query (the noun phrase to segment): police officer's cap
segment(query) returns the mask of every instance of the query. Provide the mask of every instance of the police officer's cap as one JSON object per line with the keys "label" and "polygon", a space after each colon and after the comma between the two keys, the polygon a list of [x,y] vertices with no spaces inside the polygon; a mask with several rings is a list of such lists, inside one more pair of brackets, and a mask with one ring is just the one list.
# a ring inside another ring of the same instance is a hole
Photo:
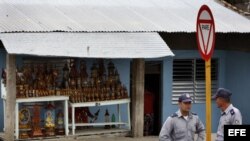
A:
{"label": "police officer's cap", "polygon": [[216,93],[216,94],[212,96],[212,99],[215,99],[219,97],[224,98],[230,98],[230,97],[232,94],[230,91],[224,88],[219,88]]}
{"label": "police officer's cap", "polygon": [[187,93],[185,93],[180,96],[178,101],[181,102],[192,102],[191,96]]}

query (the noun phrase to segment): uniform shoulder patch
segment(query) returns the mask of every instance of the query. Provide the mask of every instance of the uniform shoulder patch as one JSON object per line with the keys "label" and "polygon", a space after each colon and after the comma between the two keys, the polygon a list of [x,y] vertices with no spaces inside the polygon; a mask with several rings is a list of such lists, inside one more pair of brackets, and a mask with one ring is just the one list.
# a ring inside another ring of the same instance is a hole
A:
{"label": "uniform shoulder patch", "polygon": [[235,124],[237,125],[240,124],[239,120],[235,120]]}
{"label": "uniform shoulder patch", "polygon": [[192,112],[192,115],[197,115],[197,114]]}
{"label": "uniform shoulder patch", "polygon": [[171,116],[173,119],[173,117],[177,117],[178,116],[177,113],[173,113]]}
{"label": "uniform shoulder patch", "polygon": [[231,115],[234,115],[235,114],[234,109],[231,109],[230,111]]}

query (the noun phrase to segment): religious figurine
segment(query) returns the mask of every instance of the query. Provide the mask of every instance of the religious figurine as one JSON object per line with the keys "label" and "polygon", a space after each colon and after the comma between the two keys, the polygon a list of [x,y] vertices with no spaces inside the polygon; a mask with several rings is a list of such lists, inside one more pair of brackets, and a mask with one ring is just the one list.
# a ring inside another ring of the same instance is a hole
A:
{"label": "religious figurine", "polygon": [[114,79],[115,83],[120,83],[120,81],[119,74],[117,70],[115,70]]}
{"label": "religious figurine", "polygon": [[62,87],[66,89],[70,88],[69,87],[69,69],[67,64],[65,64],[63,70],[63,76]]}
{"label": "religious figurine", "polygon": [[22,84],[27,85],[32,84],[32,82],[29,82],[32,80],[31,76],[32,78],[31,73],[31,67],[29,65],[25,64],[21,71],[22,71],[23,77]]}
{"label": "religious figurine", "polygon": [[87,71],[86,62],[85,61],[81,61],[80,64],[80,74],[81,82],[81,86],[84,87],[87,85],[88,81],[88,75]]}
{"label": "religious figurine", "polygon": [[100,93],[99,89],[96,89],[95,94],[94,92],[95,97],[95,101],[100,101]]}
{"label": "religious figurine", "polygon": [[95,62],[91,68],[91,82],[92,86],[94,86],[98,85],[98,70],[96,66],[96,64]]}
{"label": "religious figurine", "polygon": [[58,86],[58,79],[59,73],[57,69],[56,68],[55,66],[52,71],[52,84],[54,91]]}
{"label": "religious figurine", "polygon": [[107,87],[106,90],[106,98],[104,99],[109,100],[110,100],[111,92],[109,87]]}
{"label": "religious figurine", "polygon": [[39,137],[43,136],[43,135],[40,125],[41,120],[40,117],[40,105],[36,104],[35,104],[33,108],[33,117],[32,121],[33,123],[33,131],[32,136],[35,137]]}
{"label": "religious figurine", "polygon": [[88,92],[86,98],[87,98],[87,102],[90,102],[91,100],[91,96],[90,92]]}
{"label": "religious figurine", "polygon": [[113,62],[110,61],[108,64],[108,76],[114,76],[115,72],[115,67],[113,63]]}
{"label": "religious figurine", "polygon": [[116,99],[121,99],[121,93],[119,89],[116,93]]}
{"label": "religious figurine", "polygon": [[112,85],[114,82],[115,68],[114,64],[110,61],[108,65],[108,81],[109,85]]}
{"label": "religious figurine", "polygon": [[124,97],[122,98],[128,98],[128,92],[125,86],[124,87]]}
{"label": "religious figurine", "polygon": [[45,77],[46,84],[47,86],[46,85],[47,89],[53,89],[53,78],[52,67],[53,66],[49,65],[48,70],[47,69]]}
{"label": "religious figurine", "polygon": [[77,84],[77,89],[81,89],[82,87],[81,83],[81,79],[80,74],[76,79],[76,84],[77,82],[76,86]]}
{"label": "religious figurine", "polygon": [[111,92],[111,100],[114,100],[115,98],[115,91],[114,87],[112,87]]}
{"label": "religious figurine", "polygon": [[20,85],[19,88],[19,93],[20,97],[24,97],[22,98],[26,97],[25,92],[23,86],[24,85]]}
{"label": "religious figurine", "polygon": [[121,91],[122,87],[120,83],[117,84],[116,93],[116,99],[118,99],[122,98],[121,93]]}
{"label": "religious figurine", "polygon": [[83,93],[82,95],[83,99],[83,102],[87,102],[87,93]]}
{"label": "religious figurine", "polygon": [[[23,80],[24,82],[24,77],[23,79],[24,76],[22,71],[20,71],[22,70],[17,67],[16,76],[16,85],[21,85],[22,83]],[[4,73],[3,71],[2,73]]]}
{"label": "religious figurine", "polygon": [[120,96],[122,100],[124,97],[124,91],[123,86],[120,91]]}
{"label": "religious figurine", "polygon": [[95,101],[95,97],[96,89],[94,86],[92,89],[92,93],[91,94],[92,100],[90,101]]}
{"label": "religious figurine", "polygon": [[104,89],[101,89],[100,92],[100,101],[104,101],[105,100],[104,95]]}
{"label": "religious figurine", "polygon": [[31,116],[30,112],[28,108],[22,108],[21,110],[20,108],[19,115],[19,124],[20,138],[25,139],[30,137],[29,135],[29,131],[31,130],[30,122],[31,124]]}
{"label": "religious figurine", "polygon": [[98,59],[98,85],[103,85],[105,83],[106,71],[104,64],[104,60],[102,59]]}
{"label": "religious figurine", "polygon": [[98,77],[101,77],[101,79],[106,72],[104,64],[104,60],[103,59],[99,59],[98,62],[98,69],[99,67],[98,72]]}
{"label": "religious figurine", "polygon": [[75,61],[71,62],[71,67],[69,75],[70,81],[70,88],[72,89],[76,89],[77,85],[77,79],[79,75],[77,71],[75,62],[73,62]]}
{"label": "religious figurine", "polygon": [[77,90],[74,90],[75,96],[77,100],[77,103],[80,103],[80,95]]}
{"label": "religious figurine", "polygon": [[44,76],[45,76],[44,67],[43,63],[42,65],[41,63],[39,66],[38,77],[37,75],[38,85],[38,89],[42,90],[46,89],[46,84]]}
{"label": "religious figurine", "polygon": [[50,103],[46,106],[45,119],[45,131],[47,136],[51,136],[55,135],[55,109],[54,109],[55,107]]}
{"label": "religious figurine", "polygon": [[56,131],[57,135],[64,135],[65,134],[64,123],[64,115],[62,111],[63,110],[59,110],[59,112],[57,114],[57,121],[56,119],[57,130],[56,128],[57,132]]}
{"label": "religious figurine", "polygon": [[[38,75],[38,69],[37,65],[33,65],[33,68],[31,74],[33,83],[33,87],[34,89],[38,89],[38,77],[37,79]],[[37,95],[41,96],[38,94],[40,92],[37,92]]]}

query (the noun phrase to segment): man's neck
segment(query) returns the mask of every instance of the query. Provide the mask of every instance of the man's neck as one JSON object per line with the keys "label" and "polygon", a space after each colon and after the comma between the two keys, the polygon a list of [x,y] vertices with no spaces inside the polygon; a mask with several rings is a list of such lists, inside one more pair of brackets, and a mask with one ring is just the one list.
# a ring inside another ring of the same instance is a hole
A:
{"label": "man's neck", "polygon": [[224,113],[225,111],[225,110],[229,107],[231,103],[227,103],[221,107],[221,109]]}
{"label": "man's neck", "polygon": [[180,110],[182,116],[188,116],[189,114],[189,112]]}

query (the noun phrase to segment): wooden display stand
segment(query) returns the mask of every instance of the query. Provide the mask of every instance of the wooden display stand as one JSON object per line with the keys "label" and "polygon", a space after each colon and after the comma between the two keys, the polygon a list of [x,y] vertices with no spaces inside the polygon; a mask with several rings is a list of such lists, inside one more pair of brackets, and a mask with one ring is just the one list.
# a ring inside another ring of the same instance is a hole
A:
{"label": "wooden display stand", "polygon": [[67,96],[45,96],[47,97],[42,97],[26,98],[20,98],[16,100],[15,117],[15,133],[16,139],[19,139],[19,113],[18,115],[19,111],[19,104],[24,103],[37,102],[41,102],[58,101],[63,101],[64,103],[64,119],[65,133],[67,137],[69,132],[68,129],[68,103],[69,97]]}
{"label": "wooden display stand", "polygon": [[[72,127],[72,134],[75,135],[75,132],[76,126],[97,126],[114,125],[127,125],[127,126],[130,131],[131,126],[130,119],[130,99],[117,99],[119,100],[102,101],[92,102],[74,103],[70,103],[70,106],[72,110],[72,124],[70,124],[68,125]],[[118,115],[118,122],[112,122],[106,123],[108,122],[96,123],[75,123],[75,108],[80,107],[87,107],[102,106],[106,106],[108,105],[117,105]],[[120,106],[122,104],[126,104],[127,106],[127,110],[128,116],[127,114],[128,119],[127,123],[121,121],[121,117]]]}

